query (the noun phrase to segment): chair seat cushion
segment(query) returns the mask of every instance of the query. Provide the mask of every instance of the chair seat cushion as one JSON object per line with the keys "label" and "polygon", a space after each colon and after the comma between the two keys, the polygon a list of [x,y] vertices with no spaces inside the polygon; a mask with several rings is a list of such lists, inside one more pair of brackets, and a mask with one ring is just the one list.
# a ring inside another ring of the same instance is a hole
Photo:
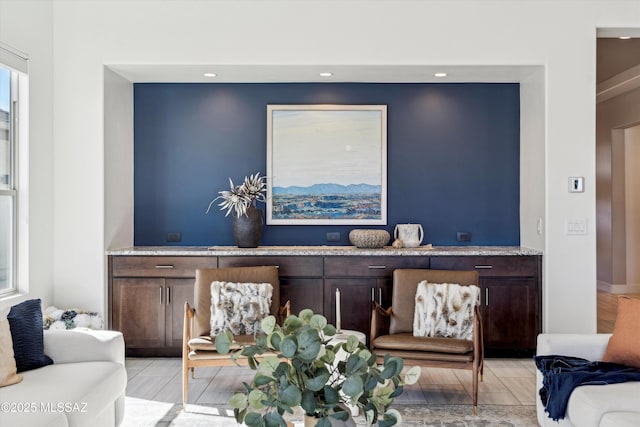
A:
{"label": "chair seat cushion", "polygon": [[437,337],[417,337],[410,333],[399,333],[401,334],[384,335],[376,338],[373,343],[375,349],[383,349],[404,351],[427,352],[457,354],[461,354],[473,353],[473,342],[469,340]]}
{"label": "chair seat cushion", "polygon": [[[190,339],[188,343],[189,349],[195,351],[209,351],[214,352],[216,351],[215,342],[215,337],[206,335],[208,336],[201,336]],[[236,350],[240,348],[245,345],[250,345],[255,344],[255,340],[253,335],[239,335],[234,337],[234,342],[230,348],[232,350]],[[229,357],[228,355],[224,355],[224,357]]]}
{"label": "chair seat cushion", "polygon": [[423,361],[425,366],[438,366],[447,367],[466,368],[470,368],[473,361],[473,353],[460,354],[448,353],[432,352],[416,351],[402,350],[380,349],[376,349],[377,354],[379,361],[385,355],[403,358],[405,365],[420,365]]}
{"label": "chair seat cushion", "polygon": [[[216,351],[215,342],[215,337],[207,336],[202,336],[191,339],[188,343],[189,347],[188,360],[226,360],[231,361],[231,356],[228,354],[221,354]],[[230,348],[232,351],[240,349],[242,346],[255,344],[255,340],[253,335],[242,335],[238,336],[234,336],[234,342]],[[258,358],[276,354],[272,352],[268,351],[261,355],[255,356]]]}

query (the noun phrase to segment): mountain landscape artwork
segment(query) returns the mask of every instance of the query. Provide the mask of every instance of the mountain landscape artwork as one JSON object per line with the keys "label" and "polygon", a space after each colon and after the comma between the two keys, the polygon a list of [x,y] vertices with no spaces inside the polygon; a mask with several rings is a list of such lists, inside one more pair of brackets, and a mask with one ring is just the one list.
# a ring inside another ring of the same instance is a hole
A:
{"label": "mountain landscape artwork", "polygon": [[267,173],[268,178],[267,224],[386,224],[386,106],[316,105],[268,105],[268,134]]}

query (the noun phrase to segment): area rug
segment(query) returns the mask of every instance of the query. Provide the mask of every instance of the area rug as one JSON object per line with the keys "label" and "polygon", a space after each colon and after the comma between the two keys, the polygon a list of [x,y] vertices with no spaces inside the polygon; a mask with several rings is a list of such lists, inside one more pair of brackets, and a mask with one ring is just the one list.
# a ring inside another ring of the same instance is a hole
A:
{"label": "area rug", "polygon": [[[528,427],[537,426],[535,405],[479,405],[478,416],[473,416],[471,405],[423,405],[393,405],[402,415],[403,419],[402,426],[463,427]],[[149,401],[127,397],[125,417],[122,427],[171,427],[228,427],[238,425],[233,417],[232,411],[226,405],[188,405],[188,412],[183,412],[181,404],[174,404]],[[300,413],[290,419],[298,426],[303,426]],[[363,417],[355,417],[358,427],[366,425]]]}

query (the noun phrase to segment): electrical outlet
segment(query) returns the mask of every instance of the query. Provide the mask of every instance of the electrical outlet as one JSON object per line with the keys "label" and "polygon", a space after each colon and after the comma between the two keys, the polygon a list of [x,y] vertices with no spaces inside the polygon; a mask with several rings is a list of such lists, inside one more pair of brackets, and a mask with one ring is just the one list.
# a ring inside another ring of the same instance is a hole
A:
{"label": "electrical outlet", "polygon": [[330,242],[336,242],[340,241],[341,236],[340,233],[341,232],[327,232],[326,235],[326,240]]}
{"label": "electrical outlet", "polygon": [[169,242],[180,242],[181,240],[181,233],[179,232],[171,232],[167,233],[166,241]]}
{"label": "electrical outlet", "polygon": [[456,240],[459,242],[467,242],[471,241],[471,232],[457,232]]}

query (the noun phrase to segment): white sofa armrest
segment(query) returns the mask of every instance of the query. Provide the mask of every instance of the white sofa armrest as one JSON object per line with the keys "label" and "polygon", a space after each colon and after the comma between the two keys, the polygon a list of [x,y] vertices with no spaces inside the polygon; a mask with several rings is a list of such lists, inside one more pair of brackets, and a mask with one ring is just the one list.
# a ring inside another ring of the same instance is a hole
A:
{"label": "white sofa armrest", "polygon": [[537,355],[560,355],[578,357],[593,361],[601,360],[608,344],[611,334],[539,334],[537,340]]}
{"label": "white sofa armrest", "polygon": [[[558,355],[578,357],[593,361],[601,360],[608,344],[611,334],[540,334],[537,338],[537,347],[536,351],[537,355]],[[538,391],[539,391],[543,384],[542,374],[536,369],[536,408],[538,423],[544,427],[571,427],[574,425],[567,419],[562,419],[558,421],[554,421],[546,414]]]}
{"label": "white sofa armrest", "polygon": [[44,353],[53,359],[55,363],[66,363],[96,361],[112,361],[124,365],[125,361],[125,349],[124,340],[121,332],[115,331],[93,330],[81,328],[66,330],[44,330]]}

